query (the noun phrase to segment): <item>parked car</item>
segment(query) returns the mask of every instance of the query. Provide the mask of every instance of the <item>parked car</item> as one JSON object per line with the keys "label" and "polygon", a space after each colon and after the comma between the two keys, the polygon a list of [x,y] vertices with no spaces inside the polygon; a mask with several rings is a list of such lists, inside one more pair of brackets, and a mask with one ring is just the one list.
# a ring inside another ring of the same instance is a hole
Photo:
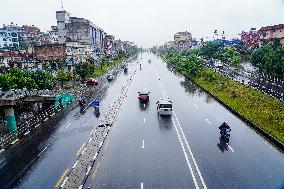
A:
{"label": "parked car", "polygon": [[150,92],[138,92],[139,95],[138,98],[141,103],[147,103],[149,100],[149,96]]}
{"label": "parked car", "polygon": [[87,79],[83,82],[87,85],[98,85],[98,81],[97,80],[93,78],[88,78],[90,79]]}
{"label": "parked car", "polygon": [[167,115],[171,116],[172,114],[172,101],[171,101],[167,98],[161,98],[157,101],[156,105],[157,103],[157,111],[159,115]]}

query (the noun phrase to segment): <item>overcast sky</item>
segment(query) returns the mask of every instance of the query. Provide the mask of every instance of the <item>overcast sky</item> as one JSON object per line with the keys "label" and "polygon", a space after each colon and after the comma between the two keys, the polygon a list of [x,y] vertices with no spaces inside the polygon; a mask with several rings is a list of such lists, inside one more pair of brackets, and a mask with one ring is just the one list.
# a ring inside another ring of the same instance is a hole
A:
{"label": "overcast sky", "polygon": [[[262,26],[284,23],[284,0],[63,0],[64,9],[71,13],[71,16],[78,17],[82,17],[90,20],[108,33],[124,40],[132,41],[140,46],[147,47],[162,44],[167,41],[173,40],[173,34],[179,31],[190,31],[192,35],[198,39],[202,37],[208,37],[212,38],[214,29],[222,30],[231,37],[236,36],[243,30],[248,30],[252,27],[260,28]],[[13,22],[19,25],[25,24],[30,25],[34,24],[43,30],[48,30],[51,25],[56,25],[55,10],[61,10],[61,5],[60,0],[1,0],[0,24],[6,24]]]}

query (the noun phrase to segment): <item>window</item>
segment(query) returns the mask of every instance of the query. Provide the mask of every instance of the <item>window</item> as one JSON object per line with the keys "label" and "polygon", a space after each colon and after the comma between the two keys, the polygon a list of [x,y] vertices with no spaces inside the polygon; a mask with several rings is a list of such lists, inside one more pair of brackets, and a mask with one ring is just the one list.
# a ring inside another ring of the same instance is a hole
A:
{"label": "window", "polygon": [[14,31],[11,35],[13,36],[11,37],[17,37],[17,35]]}
{"label": "window", "polygon": [[12,38],[12,42],[18,42],[17,38]]}
{"label": "window", "polygon": [[4,47],[7,47],[7,44],[4,44]]}

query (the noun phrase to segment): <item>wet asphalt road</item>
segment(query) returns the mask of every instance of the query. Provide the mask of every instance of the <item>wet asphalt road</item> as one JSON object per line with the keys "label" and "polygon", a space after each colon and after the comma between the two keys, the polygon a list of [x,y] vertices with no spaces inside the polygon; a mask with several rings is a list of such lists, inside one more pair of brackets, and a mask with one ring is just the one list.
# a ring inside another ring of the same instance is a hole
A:
{"label": "wet asphalt road", "polygon": [[[143,188],[161,189],[174,188],[251,188],[284,188],[284,155],[273,147],[238,118],[228,111],[217,102],[182,76],[172,72],[163,61],[152,54],[145,53],[139,56],[139,63],[132,63],[129,70],[138,69],[122,106],[117,120],[109,135],[85,185],[85,188]],[[5,175],[15,175],[26,166],[22,179],[15,187],[23,189],[54,188],[57,184],[65,170],[71,168],[83,144],[89,140],[91,130],[98,125],[99,121],[94,114],[94,110],[90,107],[84,115],[79,115],[79,107],[67,113],[59,122],[54,121],[49,129],[44,130],[42,134],[13,153],[6,157],[2,157],[1,182],[1,188],[5,188]],[[111,85],[107,91],[100,108],[102,115],[118,93],[127,76],[121,73]],[[155,104],[158,98],[167,95],[173,102],[175,114],[171,117],[158,117]],[[232,127],[230,145],[220,143],[218,126],[225,121]],[[150,101],[146,106],[139,104],[137,97],[140,90],[150,90]],[[138,70],[140,62],[143,70]],[[149,59],[153,60],[151,64],[147,63]]]}
{"label": "wet asphalt road", "polygon": [[[84,188],[149,188],[153,189],[182,188],[262,188],[284,188],[284,155],[271,145],[239,119],[202,91],[182,76],[172,72],[162,60],[151,54],[144,53],[138,65],[142,63],[142,70],[138,70],[129,89],[127,97],[120,112],[118,120],[112,129],[104,145],[103,150],[86,183]],[[157,116],[155,102],[166,94],[173,102],[175,114],[170,118]],[[229,145],[220,142],[218,126],[224,121],[228,123],[232,129]],[[140,90],[150,91],[150,102],[146,106],[139,104],[137,97]],[[151,64],[147,63],[148,58],[152,60]],[[196,165],[192,160],[193,155]],[[198,169],[201,174],[196,174]],[[183,133],[179,131],[181,127]]]}
{"label": "wet asphalt road", "polygon": [[[11,188],[12,186],[16,188],[25,189],[54,188],[58,181],[64,171],[72,166],[77,156],[78,151],[83,144],[89,140],[91,130],[98,125],[99,119],[95,116],[93,107],[88,108],[85,114],[80,114],[80,108],[78,107],[73,110],[71,108],[67,109],[64,115],[57,119],[52,121],[48,121],[46,126],[42,127],[37,136],[32,138],[27,142],[20,145],[4,154],[1,154],[0,161],[1,165],[0,180],[0,188]],[[101,115],[105,112],[117,94],[127,77],[122,70],[115,80],[111,82],[102,100],[100,109]],[[16,185],[7,185],[13,181]]]}

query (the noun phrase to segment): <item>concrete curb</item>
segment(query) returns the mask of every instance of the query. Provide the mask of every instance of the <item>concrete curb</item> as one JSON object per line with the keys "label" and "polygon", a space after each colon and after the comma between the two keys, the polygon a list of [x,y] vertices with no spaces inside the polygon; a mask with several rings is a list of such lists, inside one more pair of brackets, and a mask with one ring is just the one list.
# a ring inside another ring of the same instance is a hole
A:
{"label": "concrete curb", "polygon": [[249,119],[245,117],[245,116],[238,112],[230,106],[225,103],[224,102],[209,91],[194,81],[194,80],[187,76],[183,73],[180,72],[182,75],[190,80],[199,87],[216,100],[221,104],[227,109],[235,115],[242,119],[244,121],[260,134],[271,142],[279,149],[283,152],[284,152],[284,144],[280,141],[274,137],[272,135],[261,128],[259,126]]}

